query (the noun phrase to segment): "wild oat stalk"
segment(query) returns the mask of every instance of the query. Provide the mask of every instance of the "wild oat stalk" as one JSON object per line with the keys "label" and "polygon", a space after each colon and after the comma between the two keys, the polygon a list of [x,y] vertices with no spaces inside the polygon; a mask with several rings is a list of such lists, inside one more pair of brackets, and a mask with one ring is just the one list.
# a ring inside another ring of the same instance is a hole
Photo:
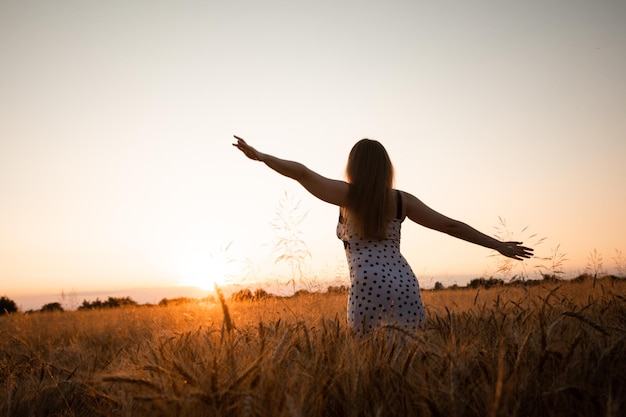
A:
{"label": "wild oat stalk", "polygon": [[626,278],[626,258],[623,257],[621,250],[615,249],[615,255],[613,258],[618,276],[622,278]]}
{"label": "wild oat stalk", "polygon": [[[535,248],[546,240],[546,237],[539,237],[536,233],[523,237],[529,227],[526,226],[517,234],[511,231],[507,224],[506,219],[499,216],[499,225],[494,227],[496,232],[493,236],[502,241],[522,241],[527,246]],[[528,278],[528,273],[526,268],[528,260],[522,262],[506,257],[504,257],[499,254],[489,255],[496,258],[496,274],[501,274],[505,280],[524,280]]]}
{"label": "wild oat stalk", "polygon": [[220,288],[215,283],[215,290],[222,308],[224,319],[224,325],[228,333],[230,334],[234,327],[234,325],[231,318],[230,313],[223,294]]}
{"label": "wild oat stalk", "polygon": [[291,283],[295,294],[296,276],[301,283],[303,279],[303,270],[306,265],[306,261],[311,255],[305,242],[302,237],[302,232],[299,227],[309,213],[301,211],[300,205],[300,201],[295,201],[293,197],[289,195],[285,192],[276,210],[276,216],[271,225],[275,233],[275,238],[273,252],[278,255],[274,263],[285,262],[289,264],[291,271]]}
{"label": "wild oat stalk", "polygon": [[593,276],[594,280],[606,274],[606,272],[603,268],[603,257],[601,253],[600,253],[594,248],[587,258],[586,272],[592,276]]}
{"label": "wild oat stalk", "polygon": [[536,266],[537,269],[545,271],[546,272],[542,272],[543,277],[558,278],[564,274],[564,264],[568,259],[565,253],[560,252],[560,243],[554,248],[552,249],[549,257],[541,258],[537,258],[540,260],[550,262],[547,264],[541,264]]}

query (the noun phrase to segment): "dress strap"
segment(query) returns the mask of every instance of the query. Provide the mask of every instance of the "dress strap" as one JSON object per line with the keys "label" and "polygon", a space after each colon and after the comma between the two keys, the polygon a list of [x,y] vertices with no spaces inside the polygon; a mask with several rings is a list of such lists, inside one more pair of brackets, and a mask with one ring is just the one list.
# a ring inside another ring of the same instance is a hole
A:
{"label": "dress strap", "polygon": [[401,220],[402,218],[403,207],[402,204],[402,199],[401,192],[398,190],[396,190],[397,200],[397,214],[396,218]]}
{"label": "dress strap", "polygon": [[341,229],[341,233],[340,237],[338,234],[338,237],[343,241],[344,249],[348,249],[350,248],[350,244],[348,240],[346,238],[345,228],[346,226],[345,222],[345,218],[343,215],[343,210],[340,206],[339,213],[339,219],[338,219]]}

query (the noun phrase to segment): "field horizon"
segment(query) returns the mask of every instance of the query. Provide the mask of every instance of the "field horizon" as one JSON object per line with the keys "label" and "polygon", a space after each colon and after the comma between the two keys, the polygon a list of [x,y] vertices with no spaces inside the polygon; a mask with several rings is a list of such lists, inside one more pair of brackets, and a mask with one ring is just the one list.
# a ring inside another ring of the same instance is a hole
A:
{"label": "field horizon", "polygon": [[[67,310],[75,309],[83,300],[90,301],[112,297],[129,297],[141,304],[156,304],[163,299],[184,297],[197,298],[203,298],[210,295],[216,295],[214,289],[205,289],[190,285],[168,285],[164,286],[143,286],[120,288],[107,288],[87,290],[77,290],[73,288],[62,288],[57,291],[53,290],[47,290],[39,292],[25,293],[21,291],[14,294],[8,293],[0,294],[15,301],[20,311],[24,312],[37,310],[49,303],[59,302]],[[243,289],[249,289],[253,291],[261,289],[278,296],[288,296],[294,293],[294,287],[291,279],[281,279],[276,278],[269,280],[235,282],[220,286],[221,290],[228,296]],[[446,288],[456,286],[465,288],[472,280],[481,279],[500,279],[505,282],[516,281],[515,277],[511,278],[501,274],[497,274],[487,277],[482,274],[461,274],[452,277],[448,275],[419,276],[421,290],[429,290],[434,288],[437,283],[442,284]],[[295,290],[307,289],[316,292],[323,292],[330,286],[349,285],[349,279],[312,277],[299,280],[295,286]],[[589,265],[585,268],[579,269],[569,269],[559,272],[559,278],[564,281],[572,280],[584,275],[591,273]],[[541,280],[545,274],[551,275],[551,271],[547,270],[542,273],[538,271],[524,279],[530,281]],[[619,264],[613,272],[619,276],[623,273],[623,265]],[[603,270],[601,276],[612,276],[611,271]]]}

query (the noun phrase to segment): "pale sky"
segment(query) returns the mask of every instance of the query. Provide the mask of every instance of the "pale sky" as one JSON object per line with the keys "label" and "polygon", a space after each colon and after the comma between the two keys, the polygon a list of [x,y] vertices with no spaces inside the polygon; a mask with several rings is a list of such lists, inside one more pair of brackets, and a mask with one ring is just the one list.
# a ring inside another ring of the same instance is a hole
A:
{"label": "pale sky", "polygon": [[[535,249],[538,256],[548,256],[557,247],[567,258],[565,269],[581,273],[594,249],[603,256],[604,268],[612,273],[616,250],[626,251],[626,1],[309,1],[18,1],[0,1],[0,296],[45,292],[108,290],[193,283],[258,278],[283,279],[286,273],[270,249],[276,233],[271,224],[285,191],[308,213],[300,228],[311,255],[306,271],[307,277],[346,276],[343,247],[334,235],[338,209],[316,200],[293,182],[244,157],[230,145],[236,133],[260,150],[301,162],[324,175],[342,179],[349,149],[364,136],[383,142],[397,170],[397,187],[412,193],[439,212],[466,222],[491,236],[503,217],[514,237],[529,244],[546,237]],[[462,283],[461,277],[494,275],[499,260],[490,251],[405,222],[402,249],[425,288],[437,281]],[[540,260],[526,262],[525,269],[533,274]]]}

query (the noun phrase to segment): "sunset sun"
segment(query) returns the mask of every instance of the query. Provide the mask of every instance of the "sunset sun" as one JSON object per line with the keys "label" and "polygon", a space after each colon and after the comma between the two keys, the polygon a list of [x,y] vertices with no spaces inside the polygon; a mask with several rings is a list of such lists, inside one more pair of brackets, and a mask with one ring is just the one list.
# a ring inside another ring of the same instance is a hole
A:
{"label": "sunset sun", "polygon": [[200,253],[195,254],[191,251],[187,253],[179,268],[179,286],[186,286],[195,287],[202,290],[213,290],[216,286],[222,286],[233,283],[237,273],[237,262],[228,255],[229,244],[224,248],[220,248],[206,255]]}

